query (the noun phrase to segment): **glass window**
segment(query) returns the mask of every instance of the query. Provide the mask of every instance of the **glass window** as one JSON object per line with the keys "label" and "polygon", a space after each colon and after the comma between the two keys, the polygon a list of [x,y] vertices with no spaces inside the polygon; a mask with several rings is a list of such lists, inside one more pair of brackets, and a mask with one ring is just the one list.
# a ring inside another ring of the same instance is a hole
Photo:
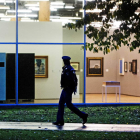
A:
{"label": "glass window", "polygon": [[15,45],[0,45],[0,104],[15,104],[16,95],[15,91],[17,90],[15,90],[16,84],[15,86],[16,82],[15,84],[16,73],[14,72],[16,72],[15,68],[16,70],[15,57]]}
{"label": "glass window", "polygon": [[[76,46],[70,45],[72,46],[54,45],[19,45],[19,71],[20,71],[21,68],[21,73],[19,72],[19,82],[22,81],[21,87],[19,84],[19,90],[21,88],[23,93],[19,93],[19,103],[50,103],[57,103],[59,102],[59,98],[62,90],[60,86],[61,74],[63,65],[62,56],[65,55],[69,55],[71,58],[72,66],[75,67],[78,80],[78,86],[76,95],[73,95],[73,102],[76,103],[82,103],[83,101],[83,94],[84,90],[83,81],[83,64],[84,60],[83,53],[84,55],[83,50],[80,50],[81,46]],[[21,67],[20,65],[21,62]]]}
{"label": "glass window", "polygon": [[[0,38],[0,42],[15,42],[16,40],[16,20],[15,9],[16,1],[14,0],[1,0],[0,3],[0,33],[1,31]],[[14,12],[9,12],[12,11]]]}
{"label": "glass window", "polygon": [[82,43],[84,42],[83,35],[84,37],[84,32],[83,28],[77,31],[77,32],[73,29],[74,30],[69,30],[66,26],[67,23],[75,23],[76,21],[77,20],[82,18],[83,16],[83,12],[81,12],[82,6],[83,8],[83,3],[82,1],[74,0],[64,0],[60,2],[56,0],[52,0],[48,1],[49,0],[39,1],[30,1],[20,0],[18,1],[18,5],[19,29],[19,42],[31,42],[52,43]]}
{"label": "glass window", "polygon": [[[129,62],[133,62],[131,61],[134,60],[136,64],[139,59],[139,55],[138,51],[136,51],[130,52],[129,49],[124,46],[123,46],[117,51],[112,51],[111,53],[104,55],[103,52],[95,53],[88,51],[86,52],[87,62],[87,67],[86,88],[86,103],[119,103],[119,87],[120,89],[120,102],[123,103],[138,103],[140,102],[140,98],[139,94],[140,90],[139,83],[140,85],[139,77],[139,73],[134,73],[131,71],[131,67],[127,67],[129,66]],[[120,60],[123,60],[122,63],[120,63]],[[120,72],[120,67],[122,72],[121,74]],[[101,70],[103,70],[103,76],[101,71]],[[123,65],[126,63],[127,61],[127,65]],[[139,69],[137,66],[136,70]],[[105,97],[105,92],[107,93],[106,95]],[[119,66],[122,64],[122,67]],[[103,91],[103,96],[102,94]]]}
{"label": "glass window", "polygon": [[74,69],[75,68],[78,81],[78,83],[77,94],[72,96],[74,97],[75,99],[77,95],[77,101],[74,103],[83,103],[84,93],[84,50],[83,50],[81,45],[64,45],[63,48],[63,55],[66,56],[70,56],[71,58],[71,65]]}

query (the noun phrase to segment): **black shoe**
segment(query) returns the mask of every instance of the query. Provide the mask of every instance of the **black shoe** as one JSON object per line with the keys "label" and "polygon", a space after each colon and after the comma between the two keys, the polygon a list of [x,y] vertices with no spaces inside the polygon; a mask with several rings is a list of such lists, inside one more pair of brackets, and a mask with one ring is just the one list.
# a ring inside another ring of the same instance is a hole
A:
{"label": "black shoe", "polygon": [[87,121],[88,114],[84,114],[86,115],[82,118],[83,120],[82,124],[84,125]]}
{"label": "black shoe", "polygon": [[64,121],[63,123],[61,122],[56,122],[58,121],[51,123],[54,125],[63,126],[64,125]]}

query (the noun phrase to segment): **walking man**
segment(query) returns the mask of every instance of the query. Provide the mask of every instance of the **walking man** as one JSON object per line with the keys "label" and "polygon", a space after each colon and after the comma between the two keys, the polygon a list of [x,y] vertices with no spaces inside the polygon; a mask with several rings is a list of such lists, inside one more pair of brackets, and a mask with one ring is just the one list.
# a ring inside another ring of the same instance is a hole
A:
{"label": "walking man", "polygon": [[83,119],[82,125],[83,123],[84,125],[87,121],[88,114],[85,114],[87,113],[81,111],[76,107],[72,104],[72,95],[73,91],[75,93],[77,89],[77,79],[74,68],[70,65],[70,59],[72,59],[68,56],[63,56],[62,58],[64,63],[64,67],[62,67],[63,70],[61,76],[61,88],[63,89],[61,93],[61,95],[59,101],[57,116],[57,118],[56,122],[53,122],[54,125],[63,126],[64,124],[64,105],[66,102],[67,107],[77,115],[81,118]]}

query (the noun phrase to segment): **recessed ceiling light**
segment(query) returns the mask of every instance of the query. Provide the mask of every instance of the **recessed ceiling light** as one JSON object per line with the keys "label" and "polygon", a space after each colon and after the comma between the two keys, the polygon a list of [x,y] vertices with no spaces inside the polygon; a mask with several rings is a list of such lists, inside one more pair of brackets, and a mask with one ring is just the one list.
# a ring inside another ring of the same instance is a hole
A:
{"label": "recessed ceiling light", "polygon": [[50,21],[55,22],[62,22],[62,24],[63,26],[68,23],[74,23],[76,22],[71,20],[65,19],[50,19]]}
{"label": "recessed ceiling light", "polygon": [[0,6],[0,9],[10,9],[10,7],[8,6]]}
{"label": "recessed ceiling light", "polygon": [[[19,9],[18,12],[29,13],[31,13],[33,11],[24,9]],[[11,13],[15,13],[17,11],[15,10],[7,10],[7,12]]]}
{"label": "recessed ceiling light", "polygon": [[59,19],[61,17],[59,16],[50,16],[51,19]]}
{"label": "recessed ceiling light", "polygon": [[64,6],[58,6],[54,5],[50,7],[53,9],[62,8],[64,8]]}
{"label": "recessed ceiling light", "polygon": [[[96,1],[94,0],[85,0],[88,1]],[[83,1],[84,3],[84,0],[77,0],[79,1]],[[101,1],[105,1],[107,0],[103,0]]]}
{"label": "recessed ceiling light", "polygon": [[1,20],[7,20],[5,21],[12,19],[10,18],[1,18]]}
{"label": "recessed ceiling light", "polygon": [[25,4],[25,6],[33,6],[31,7],[39,6],[39,3],[35,3],[37,4]]}
{"label": "recessed ceiling light", "polygon": [[0,0],[0,3],[15,3],[15,0]]}
{"label": "recessed ceiling light", "polygon": [[57,11],[57,9],[50,7],[50,10],[53,11]]}
{"label": "recessed ceiling light", "polygon": [[75,7],[71,6],[64,6],[66,7],[62,6],[58,6],[54,5],[50,7],[56,9],[60,8],[73,9]]}
{"label": "recessed ceiling light", "polygon": [[[98,13],[103,11],[99,9],[96,9],[92,10],[86,10],[86,12],[89,12]],[[80,10],[80,12],[84,12],[84,10]]]}
{"label": "recessed ceiling light", "polygon": [[39,11],[41,9],[38,7],[30,7],[27,9],[31,9],[33,11]]}
{"label": "recessed ceiling light", "polygon": [[38,17],[38,15],[36,14],[18,14],[18,17]]}
{"label": "recessed ceiling light", "polygon": [[60,17],[60,19],[81,19],[81,17]]}
{"label": "recessed ceiling light", "polygon": [[72,6],[65,6],[66,9],[74,9],[74,7]]}
{"label": "recessed ceiling light", "polygon": [[51,5],[58,5],[56,6],[60,5],[64,5],[66,3],[60,2],[51,2]]}
{"label": "recessed ceiling light", "polygon": [[38,1],[36,2],[43,1],[50,1],[48,0],[17,0],[20,1],[29,1],[27,2],[31,1],[35,1],[33,2]]}
{"label": "recessed ceiling light", "polygon": [[0,15],[0,17],[5,18],[15,18],[17,16],[13,15]]}

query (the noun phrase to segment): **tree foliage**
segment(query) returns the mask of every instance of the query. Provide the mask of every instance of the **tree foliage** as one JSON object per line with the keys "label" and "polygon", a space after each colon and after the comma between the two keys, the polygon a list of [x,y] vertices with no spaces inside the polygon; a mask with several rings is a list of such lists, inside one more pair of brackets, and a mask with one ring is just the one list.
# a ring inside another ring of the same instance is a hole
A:
{"label": "tree foliage", "polygon": [[[128,47],[129,47],[130,51],[132,51],[138,47],[140,46],[140,13],[136,13],[136,11],[140,6],[140,0],[113,0],[115,1],[109,0],[104,1],[100,0],[97,0],[93,1],[87,2],[83,9],[88,10],[93,10],[97,8],[103,11],[99,13],[86,13],[84,18],[80,20],[77,20],[75,24],[71,23],[68,23],[67,26],[70,29],[75,29],[75,30],[79,29],[83,27],[83,25],[88,25],[86,29],[85,33],[87,37],[93,40],[93,42],[91,43],[86,43],[86,50],[87,48],[91,51],[96,52],[101,51],[105,54],[109,53],[110,51],[117,50],[121,47],[122,44]],[[119,27],[113,31],[113,35],[109,33],[114,21],[121,21],[121,23]],[[95,27],[95,23],[97,23],[98,22],[102,23],[100,28]],[[114,11],[110,10],[115,6],[118,8]],[[131,38],[133,35],[135,39],[131,40]],[[139,48],[139,52],[140,54],[140,50]]]}

